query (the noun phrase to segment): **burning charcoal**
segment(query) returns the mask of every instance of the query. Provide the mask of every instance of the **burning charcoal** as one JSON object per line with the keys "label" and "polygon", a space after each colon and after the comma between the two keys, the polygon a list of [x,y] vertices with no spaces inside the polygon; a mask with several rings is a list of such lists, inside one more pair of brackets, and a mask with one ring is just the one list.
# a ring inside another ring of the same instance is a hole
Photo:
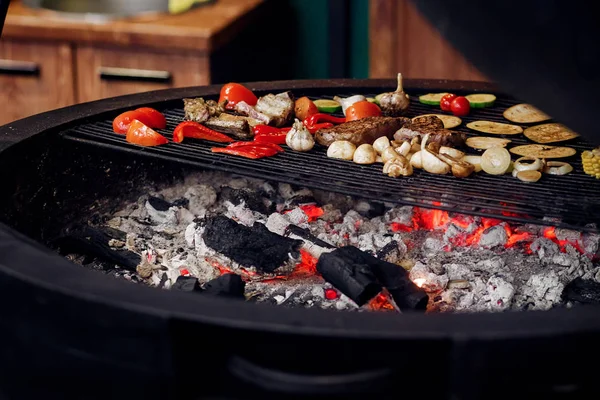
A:
{"label": "burning charcoal", "polygon": [[387,262],[395,264],[406,254],[407,249],[405,244],[400,241],[393,240],[378,251],[376,257]]}
{"label": "burning charcoal", "polygon": [[[109,246],[109,242],[114,239],[109,236],[106,232],[113,232],[117,230],[110,231],[93,228],[89,226],[81,226],[69,230],[66,234],[51,241],[51,245],[60,249],[61,254],[74,253],[96,257],[107,262],[113,263],[131,271],[135,271],[136,267],[141,262],[141,258],[138,254],[122,249],[114,249]],[[120,233],[118,236],[123,237]]]}
{"label": "burning charcoal", "polygon": [[231,273],[224,274],[208,282],[203,286],[204,292],[202,293],[213,295],[244,299],[245,283],[239,275]]}
{"label": "burning charcoal", "polygon": [[479,244],[481,247],[490,249],[499,246],[503,246],[508,241],[508,236],[505,229],[503,225],[496,225],[485,230],[482,235]]}
{"label": "burning charcoal", "polygon": [[148,200],[147,200],[151,207],[155,209],[156,211],[160,211],[165,212],[169,210],[169,208],[173,206],[172,204],[160,198],[152,196],[149,196]]}
{"label": "burning charcoal", "polygon": [[347,246],[322,255],[317,264],[317,271],[322,275],[324,279],[330,283],[360,306],[364,304],[381,292],[382,288],[373,272],[371,267],[367,261],[362,258],[362,254],[366,254],[351,246]]}
{"label": "burning charcoal", "polygon": [[431,271],[431,269],[426,265],[420,262],[417,262],[410,271],[409,275],[411,280],[417,283],[419,287],[423,288],[424,291],[431,292],[438,292],[444,290],[448,282],[448,278],[446,274],[438,275]]}
{"label": "burning charcoal", "polygon": [[272,202],[265,198],[264,194],[259,191],[255,191],[247,189],[236,189],[229,187],[224,187],[221,191],[221,199],[228,201],[234,205],[238,205],[242,203],[249,209],[256,212],[267,215],[272,211]]}
{"label": "burning charcoal", "polygon": [[180,290],[188,292],[201,292],[202,290],[197,279],[195,277],[185,276],[180,275],[177,279],[171,288],[175,290]]}
{"label": "burning charcoal", "polygon": [[272,272],[290,260],[290,258],[299,259],[299,250],[303,241],[286,238],[271,232],[262,223],[256,223],[251,227],[247,227],[223,216],[216,216],[207,219],[202,237],[207,246],[246,267],[255,267],[259,270],[266,272]]}
{"label": "burning charcoal", "polygon": [[487,293],[490,299],[490,308],[493,310],[504,310],[510,307],[513,298],[515,293],[515,289],[513,285],[499,276],[491,276],[487,283]]}
{"label": "burning charcoal", "polygon": [[284,202],[286,208],[292,208],[296,207],[300,205],[314,204],[318,204],[314,196],[305,194],[298,194],[300,195],[296,195]]}
{"label": "burning charcoal", "polygon": [[374,201],[368,201],[362,200],[356,202],[354,206],[354,210],[364,217],[373,218],[381,216],[385,214],[386,209],[383,203],[378,202]]}
{"label": "burning charcoal", "polygon": [[292,234],[306,241],[308,241],[320,247],[332,249],[336,247],[320,239],[315,236],[307,229],[301,228],[295,225],[288,225],[285,231],[284,236],[288,236]]}
{"label": "burning charcoal", "polygon": [[589,280],[585,280],[577,277],[566,286],[563,292],[563,297],[567,300],[575,301],[586,304],[600,304],[600,283]]}
{"label": "burning charcoal", "polygon": [[539,259],[550,259],[561,251],[558,245],[549,239],[544,237],[540,237],[533,241],[530,246],[530,249],[538,254]]}
{"label": "burning charcoal", "polygon": [[564,290],[564,285],[560,280],[559,276],[552,270],[539,274],[532,275],[528,280],[522,290],[523,294],[529,297],[534,304],[533,309],[548,309],[560,302],[562,294]]}

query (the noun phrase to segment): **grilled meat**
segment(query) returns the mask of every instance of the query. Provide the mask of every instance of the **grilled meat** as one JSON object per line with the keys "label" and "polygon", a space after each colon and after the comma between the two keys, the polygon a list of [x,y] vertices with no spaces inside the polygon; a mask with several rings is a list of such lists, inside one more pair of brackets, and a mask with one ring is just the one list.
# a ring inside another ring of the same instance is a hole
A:
{"label": "grilled meat", "polygon": [[464,145],[466,138],[465,134],[444,129],[444,125],[442,120],[434,116],[425,116],[415,118],[414,120],[406,124],[394,134],[394,140],[401,141],[410,140],[416,137],[422,138],[425,134],[430,134],[429,142],[438,144],[440,146],[459,147]]}
{"label": "grilled meat", "polygon": [[222,118],[220,117],[228,114],[223,114],[219,117],[212,117],[204,123],[208,127],[216,131],[221,132],[240,139],[250,139],[254,136],[252,131],[249,125],[247,120],[243,119],[234,119]]}
{"label": "grilled meat", "polygon": [[292,120],[294,108],[294,100],[291,92],[286,92],[275,95],[269,94],[259,98],[257,104],[253,107],[244,102],[237,103],[234,110],[241,114],[260,121],[265,124],[280,127],[285,125]]}
{"label": "grilled meat", "polygon": [[328,146],[335,141],[342,140],[350,141],[357,146],[367,143],[371,144],[380,137],[384,136],[391,138],[395,132],[411,121],[410,119],[402,117],[368,117],[359,120],[348,122],[332,127],[318,130],[315,136],[316,141],[323,146]]}
{"label": "grilled meat", "polygon": [[232,121],[246,121],[250,127],[251,128],[257,125],[259,125],[263,123],[263,122],[253,118],[245,116],[229,114],[228,113],[224,113],[219,115],[219,118],[223,120]]}
{"label": "grilled meat", "polygon": [[206,101],[202,98],[187,98],[182,100],[184,101],[185,120],[196,121],[194,122],[202,123],[206,121],[211,117],[218,116],[225,111],[224,104],[219,104],[213,100]]}

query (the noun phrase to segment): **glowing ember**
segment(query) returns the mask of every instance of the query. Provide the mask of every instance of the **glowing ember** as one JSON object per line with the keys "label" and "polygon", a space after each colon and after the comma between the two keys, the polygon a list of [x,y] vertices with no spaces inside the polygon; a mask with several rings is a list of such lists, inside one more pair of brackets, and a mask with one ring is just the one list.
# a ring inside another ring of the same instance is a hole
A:
{"label": "glowing ember", "polygon": [[220,275],[229,274],[233,274],[237,273],[241,276],[243,280],[248,280],[254,277],[260,276],[255,272],[246,270],[245,268],[240,268],[239,271],[235,272],[229,268],[222,265],[216,261],[211,259],[205,258],[205,261],[209,262],[210,264],[219,271]]}
{"label": "glowing ember", "polygon": [[324,214],[324,210],[322,208],[318,207],[315,205],[309,204],[311,205],[302,205],[298,207],[307,215],[309,223],[315,221],[321,216]]}
{"label": "glowing ember", "polygon": [[392,222],[390,225],[390,230],[391,228],[392,232],[398,232],[400,231],[405,232],[409,232],[413,231],[413,227],[403,224],[395,222]]}
{"label": "glowing ember", "polygon": [[418,208],[415,208],[415,212],[417,212],[418,220],[418,225],[423,229],[432,230],[436,229],[441,228],[447,225],[450,219],[448,212],[441,210],[422,210]]}
{"label": "glowing ember", "polygon": [[395,308],[390,301],[387,295],[383,293],[380,293],[368,303],[369,308],[373,310],[384,310],[391,311],[395,310]]}
{"label": "glowing ember", "polygon": [[333,289],[330,288],[326,289],[325,288],[324,294],[326,299],[330,300],[334,300],[338,298],[339,297],[337,292]]}
{"label": "glowing ember", "polygon": [[180,271],[180,275],[185,276],[185,275],[189,275],[189,271],[187,269],[183,269]]}
{"label": "glowing ember", "polygon": [[414,278],[414,282],[418,287],[422,287],[425,284],[426,280],[427,279],[421,278],[416,278],[415,280]]}
{"label": "glowing ember", "polygon": [[297,264],[291,275],[298,276],[307,276],[316,275],[317,273],[316,265],[318,260],[306,251],[301,249],[300,251],[301,255],[301,260],[299,264]]}

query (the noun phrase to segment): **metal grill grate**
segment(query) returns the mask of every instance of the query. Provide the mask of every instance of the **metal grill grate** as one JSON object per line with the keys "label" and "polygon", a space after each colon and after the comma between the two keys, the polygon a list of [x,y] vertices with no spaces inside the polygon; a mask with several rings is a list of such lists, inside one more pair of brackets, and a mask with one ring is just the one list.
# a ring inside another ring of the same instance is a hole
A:
{"label": "metal grill grate", "polygon": [[[600,182],[583,173],[580,158],[581,151],[593,147],[579,139],[566,145],[578,150],[577,155],[565,160],[573,165],[574,171],[566,176],[545,175],[536,183],[523,183],[510,175],[494,176],[481,172],[465,179],[458,179],[448,175],[442,176],[416,170],[413,176],[406,178],[393,178],[382,175],[382,164],[365,166],[327,158],[325,149],[319,147],[308,153],[288,151],[275,157],[253,160],[210,152],[211,147],[225,145],[188,139],[181,143],[170,143],[159,147],[143,148],[126,143],[124,136],[112,133],[112,120],[103,120],[78,126],[62,133],[64,138],[107,148],[184,163],[198,167],[225,171],[243,175],[311,187],[379,201],[441,209],[449,211],[526,223],[550,225],[587,231],[597,230],[592,224],[600,224]],[[480,119],[508,123],[501,114],[506,108],[519,102],[509,98],[498,96],[495,106],[484,109],[472,109],[470,114],[456,130],[464,132],[469,136],[485,135],[465,128],[466,123]],[[161,132],[170,138],[174,127],[184,119],[182,107],[161,109],[168,121],[167,129]],[[412,96],[408,117],[429,113],[444,113],[437,107],[420,104],[417,97]],[[523,135],[507,136],[513,141],[508,147],[529,143]],[[320,98],[333,98],[329,92]],[[416,89],[408,93],[421,94]],[[353,93],[343,93],[347,97]],[[298,97],[304,93],[295,93]]]}

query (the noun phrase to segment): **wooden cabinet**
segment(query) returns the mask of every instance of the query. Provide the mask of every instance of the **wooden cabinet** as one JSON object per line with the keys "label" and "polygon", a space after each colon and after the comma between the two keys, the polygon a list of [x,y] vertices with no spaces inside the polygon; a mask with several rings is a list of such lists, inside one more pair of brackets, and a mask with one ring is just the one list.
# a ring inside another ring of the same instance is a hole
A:
{"label": "wooden cabinet", "polygon": [[3,40],[0,45],[0,105],[0,124],[4,124],[14,120],[45,111],[74,104],[75,98],[73,77],[72,48],[68,43],[35,43],[10,40]]}
{"label": "wooden cabinet", "polygon": [[166,54],[153,51],[136,50],[113,48],[102,48],[95,46],[79,46],[77,50],[77,99],[81,102],[139,92],[187,86],[206,85],[210,83],[209,61],[207,56],[201,55]]}
{"label": "wooden cabinet", "polygon": [[370,63],[370,76],[374,78],[394,78],[399,71],[408,78],[472,80],[487,81],[488,79],[475,68],[442,37],[436,30],[416,9],[409,0],[370,0],[369,25]]}

